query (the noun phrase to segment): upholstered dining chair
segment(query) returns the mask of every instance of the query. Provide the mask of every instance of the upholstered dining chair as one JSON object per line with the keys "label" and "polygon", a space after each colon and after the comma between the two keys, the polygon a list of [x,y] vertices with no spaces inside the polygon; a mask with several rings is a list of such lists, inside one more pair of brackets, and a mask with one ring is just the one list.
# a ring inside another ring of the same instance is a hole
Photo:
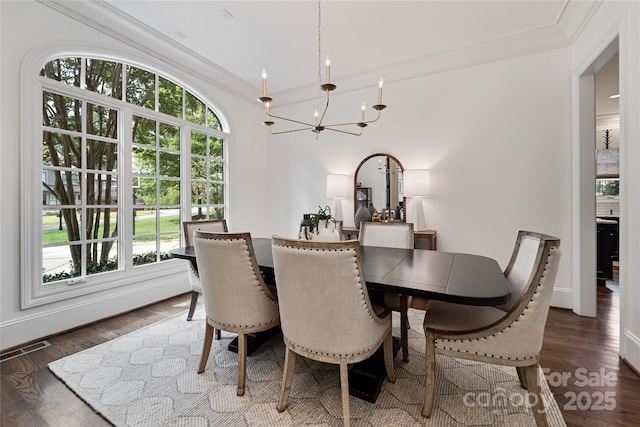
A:
{"label": "upholstered dining chair", "polygon": [[[412,249],[414,248],[414,238],[413,223],[393,222],[381,222],[363,221],[360,226],[359,239],[362,246],[375,246]],[[401,323],[400,327],[401,331],[401,343],[403,354],[403,361],[409,362],[408,343],[408,330],[410,326],[408,318],[408,309],[411,302],[411,297],[387,292],[384,296],[384,305],[395,311],[400,312]]]}
{"label": "upholstered dining chair", "polygon": [[202,287],[206,316],[205,338],[198,373],[204,372],[211,348],[214,329],[238,333],[238,376],[237,395],[242,396],[245,392],[247,345],[247,333],[265,331],[279,324],[279,311],[277,299],[265,283],[256,260],[250,233],[215,233],[200,231],[194,231],[194,245]]}
{"label": "upholstered dining chair", "polygon": [[391,312],[371,304],[363,274],[359,241],[321,242],[282,238],[275,235],[272,239],[272,253],[280,307],[281,327],[286,349],[284,370],[277,410],[281,412],[286,409],[289,393],[292,385],[296,354],[315,360],[339,365],[344,425],[350,426],[348,364],[368,359],[382,344],[387,378],[391,382],[395,382],[393,367]]}
{"label": "upholstered dining chair", "polygon": [[[183,224],[185,246],[193,246],[193,231],[198,230],[213,232],[228,232],[226,220],[222,219],[220,220],[192,221],[184,221]],[[197,304],[198,296],[203,293],[198,273],[193,267],[191,263],[189,263],[189,281],[192,289],[190,306],[187,317],[187,321],[191,321]],[[217,338],[219,338],[219,330],[217,333]]]}
{"label": "upholstered dining chair", "polygon": [[504,272],[512,291],[511,300],[506,304],[495,307],[485,307],[454,304],[429,300],[424,320],[426,343],[426,363],[425,398],[422,414],[426,417],[430,416],[433,409],[436,366],[436,354],[500,365],[516,367],[521,384],[533,396],[532,408],[537,426],[547,426],[540,389],[538,368],[543,336],[560,255],[560,239],[536,232],[520,231],[510,260]]}

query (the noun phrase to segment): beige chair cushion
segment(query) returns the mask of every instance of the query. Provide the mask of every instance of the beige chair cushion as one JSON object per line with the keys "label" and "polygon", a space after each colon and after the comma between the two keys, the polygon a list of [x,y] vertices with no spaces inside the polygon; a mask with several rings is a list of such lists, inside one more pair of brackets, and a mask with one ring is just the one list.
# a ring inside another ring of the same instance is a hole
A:
{"label": "beige chair cushion", "polygon": [[502,310],[489,306],[475,306],[430,300],[427,307],[427,312],[425,318],[424,327],[430,329],[452,331],[459,331],[470,330],[487,326],[502,319],[507,313]]}

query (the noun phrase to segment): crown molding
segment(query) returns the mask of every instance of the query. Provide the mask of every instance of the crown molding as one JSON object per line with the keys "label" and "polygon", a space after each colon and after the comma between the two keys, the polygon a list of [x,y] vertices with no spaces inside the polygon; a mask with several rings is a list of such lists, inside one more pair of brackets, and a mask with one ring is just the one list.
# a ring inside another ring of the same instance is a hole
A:
{"label": "crown molding", "polygon": [[[577,39],[600,6],[602,1],[568,0],[555,24],[549,26],[430,55],[399,63],[383,68],[347,76],[338,82],[339,88],[335,95],[370,89],[374,91],[380,76],[384,76],[385,84],[402,81],[479,65],[568,47]],[[181,45],[169,37],[127,15],[104,0],[93,1],[36,0],[107,35],[220,89],[249,102],[254,102],[259,88],[243,80],[212,61]],[[273,108],[314,100],[317,95],[317,87],[312,83],[271,94],[278,103]]]}
{"label": "crown molding", "polygon": [[92,1],[38,0],[36,1],[70,17],[75,20],[101,32],[104,34],[194,77],[230,94],[250,102],[255,102],[257,89],[227,70],[208,59],[186,48],[165,35],[123,13],[104,0]]}
{"label": "crown molding", "polygon": [[558,18],[557,23],[565,32],[572,45],[577,40],[602,4],[604,0],[567,0],[565,7]]}

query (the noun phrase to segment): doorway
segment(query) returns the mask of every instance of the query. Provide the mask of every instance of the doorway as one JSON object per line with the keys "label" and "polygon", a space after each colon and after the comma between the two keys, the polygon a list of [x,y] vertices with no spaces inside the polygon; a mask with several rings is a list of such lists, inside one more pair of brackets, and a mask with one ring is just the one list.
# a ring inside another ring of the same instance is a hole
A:
{"label": "doorway", "polygon": [[[596,135],[596,74],[619,53],[619,41],[616,34],[611,41],[585,69],[577,79],[577,108],[578,122],[577,137],[573,139],[574,149],[574,182],[573,186],[574,196],[574,208],[578,215],[575,219],[574,226],[574,249],[576,253],[573,311],[582,316],[596,317],[597,270],[594,261],[597,257],[596,249],[597,245],[596,228],[596,199],[595,195],[596,169],[594,150],[597,146],[597,141],[601,141],[601,135]],[[620,121],[618,117],[617,129],[620,129]]]}
{"label": "doorway", "polygon": [[620,204],[619,196],[620,180],[619,170],[620,166],[620,146],[619,67],[619,53],[616,52],[595,74],[595,81],[596,167],[596,254],[597,286],[606,288],[615,295],[619,295],[619,238]]}

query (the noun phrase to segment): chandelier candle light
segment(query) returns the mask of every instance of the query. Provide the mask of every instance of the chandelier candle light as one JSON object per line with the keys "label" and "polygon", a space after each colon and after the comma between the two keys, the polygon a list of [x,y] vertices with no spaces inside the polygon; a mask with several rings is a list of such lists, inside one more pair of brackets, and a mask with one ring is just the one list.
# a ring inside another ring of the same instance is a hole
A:
{"label": "chandelier candle light", "polygon": [[[362,134],[363,130],[369,124],[377,121],[380,117],[380,113],[386,106],[382,104],[382,95],[383,81],[381,78],[378,84],[378,96],[377,103],[371,107],[378,112],[374,120],[365,120],[366,103],[362,102],[361,110],[360,121],[330,124],[325,124],[324,119],[330,103],[330,92],[336,89],[336,85],[331,83],[330,78],[330,59],[327,54],[325,64],[325,82],[322,84],[321,65],[321,39],[320,35],[321,25],[321,12],[320,1],[318,1],[318,81],[319,85],[318,100],[318,107],[321,103],[322,94],[324,91],[326,102],[321,115],[317,108],[314,113],[314,122],[310,123],[303,121],[275,115],[271,113],[270,109],[273,99],[267,95],[267,74],[265,69],[262,70],[262,96],[257,99],[263,103],[265,109],[266,119],[263,124],[270,127],[275,124],[274,119],[281,120],[297,124],[302,126],[293,129],[273,132],[270,128],[270,133],[274,135],[309,130],[316,133],[316,139],[323,130],[328,130],[358,136]],[[361,128],[356,131],[351,131],[338,128],[346,128],[350,126],[355,126]]]}

